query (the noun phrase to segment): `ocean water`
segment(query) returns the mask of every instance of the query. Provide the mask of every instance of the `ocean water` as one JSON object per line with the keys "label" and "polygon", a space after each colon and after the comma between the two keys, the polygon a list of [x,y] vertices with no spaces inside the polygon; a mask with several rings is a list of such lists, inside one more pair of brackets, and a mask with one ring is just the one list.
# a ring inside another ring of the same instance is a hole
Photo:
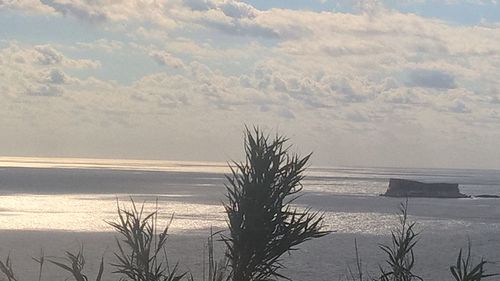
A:
{"label": "ocean water", "polygon": [[[224,175],[230,171],[224,163],[82,159],[0,158],[0,255],[6,256],[10,251],[24,280],[34,279],[36,267],[28,261],[42,249],[50,255],[60,255],[64,250],[84,245],[89,262],[90,271],[97,265],[91,261],[103,254],[112,261],[113,231],[107,222],[115,220],[117,204],[128,207],[132,197],[139,205],[144,202],[147,210],[159,209],[161,221],[165,222],[174,216],[170,231],[172,237],[169,246],[174,260],[178,260],[183,267],[199,274],[204,244],[210,228],[223,231],[226,226],[225,214],[221,203],[225,200]],[[374,275],[384,258],[378,247],[378,243],[386,243],[391,230],[397,223],[398,206],[404,200],[379,196],[387,187],[389,178],[394,177],[436,182],[458,182],[462,192],[470,195],[489,194],[500,195],[500,171],[488,170],[373,168],[312,167],[306,171],[307,177],[303,182],[304,194],[297,202],[297,208],[311,207],[324,213],[328,229],[334,232],[326,237],[309,242],[286,258],[287,272],[297,280],[311,281],[322,280],[339,280],[354,259],[354,239],[357,239],[366,272]],[[474,258],[484,257],[498,263],[489,265],[491,271],[500,272],[500,199],[442,199],[414,198],[409,200],[410,218],[415,221],[420,232],[420,241],[416,248],[417,270],[426,280],[452,280],[448,270],[459,250],[471,241]],[[45,275],[52,280],[63,280],[67,276],[53,267],[46,270]]]}

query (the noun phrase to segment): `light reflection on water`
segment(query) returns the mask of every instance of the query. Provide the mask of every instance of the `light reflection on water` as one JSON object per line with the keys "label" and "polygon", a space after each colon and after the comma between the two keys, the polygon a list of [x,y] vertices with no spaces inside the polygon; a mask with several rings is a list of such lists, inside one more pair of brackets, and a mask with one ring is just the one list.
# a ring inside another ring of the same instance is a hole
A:
{"label": "light reflection on water", "polygon": [[[6,195],[0,196],[0,229],[7,230],[40,230],[63,231],[92,232],[109,232],[114,230],[106,222],[117,220],[117,211],[116,201],[119,197],[119,204],[127,209],[131,207],[128,195],[119,196],[78,194],[66,195],[40,195],[22,194],[20,195]],[[174,218],[169,232],[174,233],[207,229],[211,227],[220,228],[226,228],[226,219],[224,209],[221,205],[190,203],[181,200],[184,196],[166,196],[134,195],[135,199],[138,208],[145,202],[145,213],[151,212],[158,208],[159,212],[159,221],[163,224],[168,222],[173,214]],[[385,214],[373,212],[324,212],[327,229],[340,233],[361,233],[379,235],[388,234],[393,229],[397,222],[397,216],[393,214]],[[467,222],[455,220],[419,219],[419,227],[431,231],[436,228],[448,229],[468,227]],[[499,224],[491,224],[490,227],[500,228]]]}
{"label": "light reflection on water", "polygon": [[[106,222],[117,220],[116,196],[74,195],[22,195],[8,195],[0,196],[0,229],[7,230],[39,230],[93,232],[106,232],[114,230]],[[174,200],[164,201],[160,197],[158,201],[159,219],[165,223],[169,221],[171,216],[175,215],[170,230],[173,232],[209,228],[210,226],[219,227],[225,226],[222,206],[188,203]],[[151,212],[156,209],[155,199],[145,202],[145,213]],[[132,207],[126,196],[120,196],[120,206],[128,208]],[[136,200],[138,209],[142,204],[142,200]]]}
{"label": "light reflection on water", "polygon": [[[116,193],[122,193],[119,197],[122,204],[129,205],[129,196],[123,193],[131,193],[139,204],[146,198],[146,211],[155,210],[155,198],[158,198],[158,208],[163,220],[168,221],[171,215],[175,214],[171,229],[172,233],[205,229],[210,227],[227,228],[224,209],[219,202],[224,198],[224,173],[229,173],[225,163],[122,160],[82,159],[51,159],[0,157],[0,192],[6,195],[0,195],[0,230],[44,230],[94,232],[107,232],[113,229],[105,222],[116,220]],[[450,170],[363,168],[327,168],[311,167],[304,182],[304,193],[310,195],[308,204],[314,208],[325,210],[325,220],[331,230],[343,233],[387,234],[397,221],[391,210],[398,205],[397,201],[377,197],[387,189],[388,178],[395,176],[423,180],[460,182],[467,194],[500,194],[500,172],[484,170]],[[494,201],[469,200],[465,201],[414,199],[415,212],[421,217],[415,218],[424,229],[433,231],[473,228],[477,230],[496,228],[493,231],[500,231],[500,210]],[[40,169],[23,169],[19,167],[44,168]],[[44,192],[54,195],[40,195]]]}
{"label": "light reflection on water", "polygon": [[[115,196],[75,195],[29,195],[12,195],[0,196],[0,204],[2,208],[0,212],[0,229],[9,230],[44,230],[94,232],[108,232],[114,230],[105,222],[117,220]],[[145,212],[154,211],[158,207],[160,220],[166,222],[174,215],[173,221],[170,230],[174,232],[190,231],[200,229],[206,229],[211,227],[226,228],[226,221],[224,209],[221,205],[215,205],[188,203],[181,201],[171,200],[171,195],[168,201],[160,197],[157,204],[154,199],[145,202]],[[373,213],[365,213],[325,212],[325,222],[328,229],[343,233],[355,233],[359,232],[377,234],[387,233],[395,220],[393,215]],[[120,196],[120,203],[122,207],[130,208],[131,205],[126,196]],[[143,200],[137,197],[136,203],[139,208]]]}
{"label": "light reflection on water", "polygon": [[317,180],[311,180],[306,178],[304,182],[304,191],[309,192],[325,193],[334,194],[342,194],[370,196],[377,196],[380,194],[384,193],[387,188],[387,183],[383,182],[371,181],[365,180],[367,181],[359,180],[355,181],[351,180],[337,180],[333,181]]}

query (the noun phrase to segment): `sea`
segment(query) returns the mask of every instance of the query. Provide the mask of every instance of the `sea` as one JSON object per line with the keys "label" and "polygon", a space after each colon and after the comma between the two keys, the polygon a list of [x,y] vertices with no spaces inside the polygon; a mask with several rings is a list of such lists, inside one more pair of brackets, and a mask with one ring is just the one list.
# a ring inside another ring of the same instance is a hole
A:
{"label": "sea", "polygon": [[[118,280],[119,276],[111,273],[115,270],[109,263],[113,263],[117,235],[109,223],[117,220],[117,208],[131,208],[133,203],[149,212],[158,210],[160,224],[170,224],[167,248],[170,265],[178,263],[180,269],[191,272],[196,280],[203,280],[203,269],[206,262],[207,236],[216,231],[216,255],[223,257],[223,243],[217,238],[226,234],[227,222],[223,206],[226,199],[225,176],[231,172],[226,163],[205,162],[157,161],[55,158],[0,157],[0,260],[4,261],[9,257],[19,280],[38,280],[39,265],[32,259],[43,255],[48,260],[64,261],[65,252],[83,249],[86,259],[85,272],[94,279],[100,259],[103,255],[106,263],[104,280]],[[356,242],[363,273],[367,276],[377,277],[380,267],[386,267],[384,252],[380,250],[380,245],[391,243],[390,234],[398,225],[399,207],[406,199],[382,197],[390,178],[402,178],[430,182],[459,183],[461,192],[470,195],[500,195],[500,170],[359,167],[321,167],[312,165],[306,169],[302,195],[294,204],[300,209],[310,208],[323,214],[325,218],[325,229],[333,232],[324,237],[308,241],[282,257],[283,274],[297,281],[346,280],[350,270],[356,269]],[[487,272],[500,273],[500,199],[477,198],[453,199],[410,198],[408,202],[409,219],[417,224],[418,242],[415,248],[415,273],[425,280],[453,280],[449,268],[454,263],[461,248],[466,252],[469,244],[473,260],[478,262],[483,258],[489,262],[486,266]],[[43,269],[43,280],[67,280],[70,275],[47,261]]]}

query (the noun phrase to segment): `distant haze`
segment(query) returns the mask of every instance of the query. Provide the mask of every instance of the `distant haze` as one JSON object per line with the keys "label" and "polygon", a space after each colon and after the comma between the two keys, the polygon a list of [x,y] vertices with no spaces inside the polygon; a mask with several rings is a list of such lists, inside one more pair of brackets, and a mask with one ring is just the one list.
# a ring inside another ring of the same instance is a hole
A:
{"label": "distant haze", "polygon": [[248,0],[136,0],[102,1],[27,0],[23,1],[0,1],[0,156],[61,157],[211,161],[242,160],[244,125],[258,125],[271,134],[280,133],[289,136],[296,152],[303,154],[314,152],[311,164],[318,166],[360,166],[500,168],[500,4],[492,0],[419,1],[365,0],[303,0],[278,1]]}

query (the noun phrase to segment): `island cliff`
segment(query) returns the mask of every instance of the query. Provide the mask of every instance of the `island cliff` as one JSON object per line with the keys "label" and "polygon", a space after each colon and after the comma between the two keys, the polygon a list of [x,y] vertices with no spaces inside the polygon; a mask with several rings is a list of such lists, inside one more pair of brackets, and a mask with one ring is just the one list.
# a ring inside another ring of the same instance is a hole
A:
{"label": "island cliff", "polygon": [[443,198],[467,198],[470,196],[460,193],[458,186],[458,184],[444,183],[425,183],[411,180],[391,178],[389,182],[389,186],[386,192],[383,196],[394,197],[420,197]]}

